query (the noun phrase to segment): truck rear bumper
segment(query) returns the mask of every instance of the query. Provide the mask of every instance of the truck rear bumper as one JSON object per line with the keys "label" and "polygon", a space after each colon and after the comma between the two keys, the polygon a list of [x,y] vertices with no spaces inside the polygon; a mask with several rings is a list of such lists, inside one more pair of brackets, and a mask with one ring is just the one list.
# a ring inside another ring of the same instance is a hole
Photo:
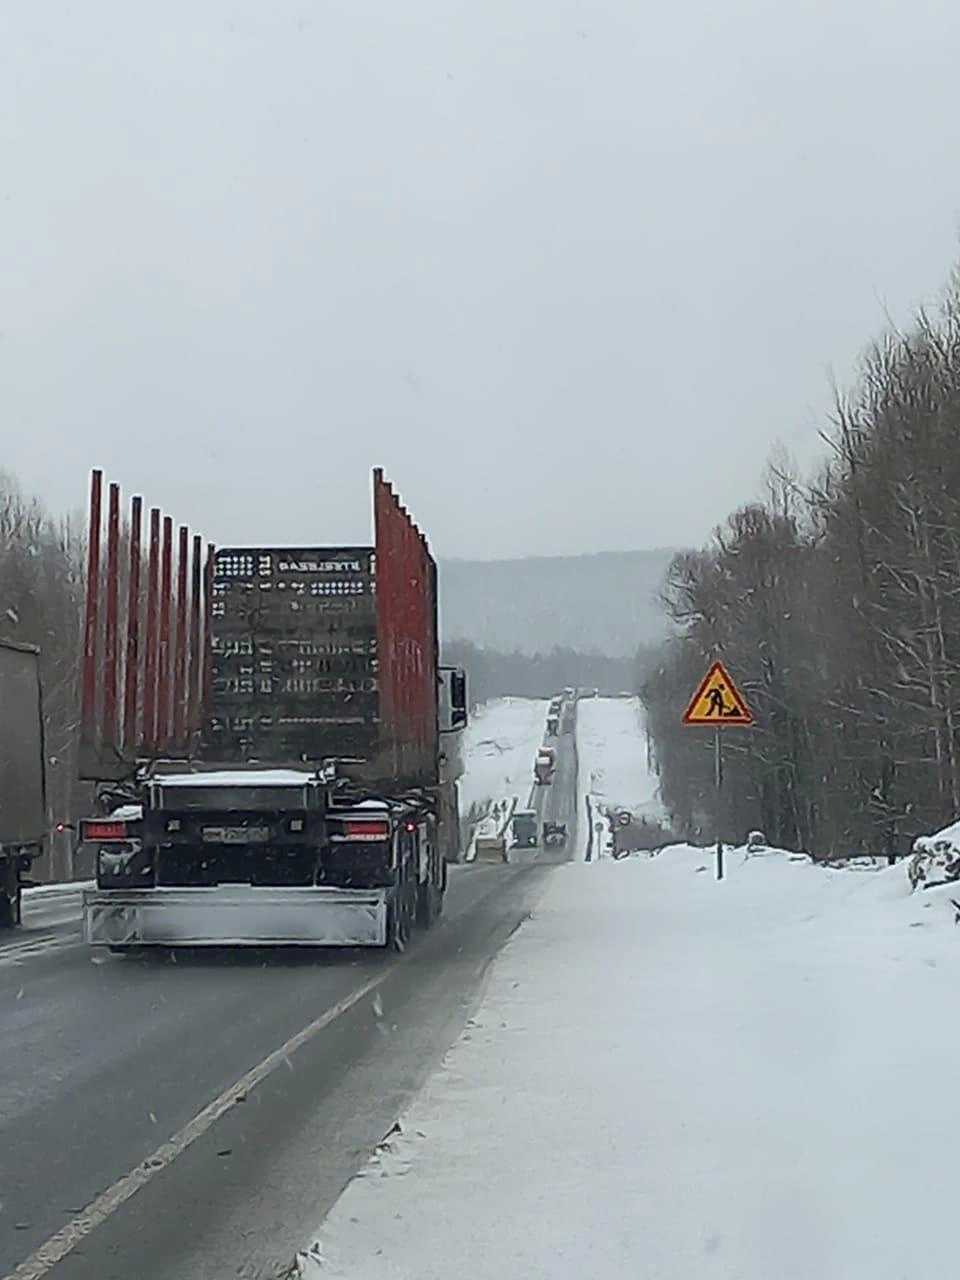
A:
{"label": "truck rear bumper", "polygon": [[88,944],[118,947],[153,945],[179,946],[262,946],[285,945],[318,946],[384,946],[387,939],[387,889],[357,890],[320,887],[294,888],[230,885],[207,888],[162,888],[112,891],[93,889],[83,892],[84,935]]}

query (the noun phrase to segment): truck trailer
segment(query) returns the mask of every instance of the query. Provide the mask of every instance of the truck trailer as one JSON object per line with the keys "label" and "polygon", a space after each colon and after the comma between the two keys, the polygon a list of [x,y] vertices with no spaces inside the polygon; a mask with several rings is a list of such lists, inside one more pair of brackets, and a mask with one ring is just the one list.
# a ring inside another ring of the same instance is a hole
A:
{"label": "truck trailer", "polygon": [[47,831],[43,718],[38,649],[0,639],[0,929],[20,924],[22,888],[29,883],[28,874],[34,860],[46,851]]}
{"label": "truck trailer", "polygon": [[441,735],[467,723],[464,673],[438,667],[436,566],[425,539],[379,470],[373,472],[375,538],[372,546],[203,548],[202,540],[152,509],[146,565],[141,565],[141,499],[132,500],[126,572],[122,568],[118,486],[109,486],[105,571],[100,563],[102,476],[93,473],[82,726],[82,775],[98,782],[102,814],[81,821],[81,839],[93,852],[97,886],[83,895],[86,940],[118,950],[154,945],[306,945],[404,947],[415,924],[432,924],[442,907],[449,859],[457,853],[456,783],[444,775]]}

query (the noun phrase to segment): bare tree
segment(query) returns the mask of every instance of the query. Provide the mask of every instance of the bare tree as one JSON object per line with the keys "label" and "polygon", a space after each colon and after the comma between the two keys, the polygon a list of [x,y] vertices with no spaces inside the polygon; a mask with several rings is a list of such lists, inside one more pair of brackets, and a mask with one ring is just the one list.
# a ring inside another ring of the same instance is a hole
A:
{"label": "bare tree", "polygon": [[921,313],[908,333],[890,333],[866,352],[859,381],[847,397],[838,397],[827,460],[808,484],[782,449],[775,452],[767,469],[765,502],[735,512],[703,550],[676,557],[668,576],[664,597],[680,634],[668,643],[643,687],[663,792],[685,830],[714,821],[709,754],[678,722],[683,703],[710,659],[721,655],[743,682],[758,718],[757,730],[731,744],[731,805],[721,819],[732,836],[758,824],[775,840],[828,856],[837,852],[905,850],[915,834],[960,814],[960,390],[960,277],[955,277],[939,319]]}

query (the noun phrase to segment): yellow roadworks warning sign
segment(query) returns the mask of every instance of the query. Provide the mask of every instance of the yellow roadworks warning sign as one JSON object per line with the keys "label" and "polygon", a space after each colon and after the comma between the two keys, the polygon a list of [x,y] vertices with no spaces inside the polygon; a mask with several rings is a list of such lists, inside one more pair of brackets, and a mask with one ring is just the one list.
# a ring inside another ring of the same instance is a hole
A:
{"label": "yellow roadworks warning sign", "polygon": [[713,663],[690,702],[683,716],[684,725],[749,726],[754,724],[754,717],[745,700],[721,662]]}

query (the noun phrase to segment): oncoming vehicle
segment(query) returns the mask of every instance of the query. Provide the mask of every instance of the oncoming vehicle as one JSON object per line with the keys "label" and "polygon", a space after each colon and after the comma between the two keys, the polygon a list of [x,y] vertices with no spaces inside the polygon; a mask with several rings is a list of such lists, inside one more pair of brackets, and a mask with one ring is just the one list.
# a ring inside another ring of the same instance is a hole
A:
{"label": "oncoming vehicle", "polygon": [[568,834],[566,823],[558,822],[543,822],[543,845],[548,848],[562,848],[566,846]]}
{"label": "oncoming vehicle", "polygon": [[538,817],[536,811],[532,809],[518,810],[514,813],[511,825],[512,831],[511,848],[538,848]]}

